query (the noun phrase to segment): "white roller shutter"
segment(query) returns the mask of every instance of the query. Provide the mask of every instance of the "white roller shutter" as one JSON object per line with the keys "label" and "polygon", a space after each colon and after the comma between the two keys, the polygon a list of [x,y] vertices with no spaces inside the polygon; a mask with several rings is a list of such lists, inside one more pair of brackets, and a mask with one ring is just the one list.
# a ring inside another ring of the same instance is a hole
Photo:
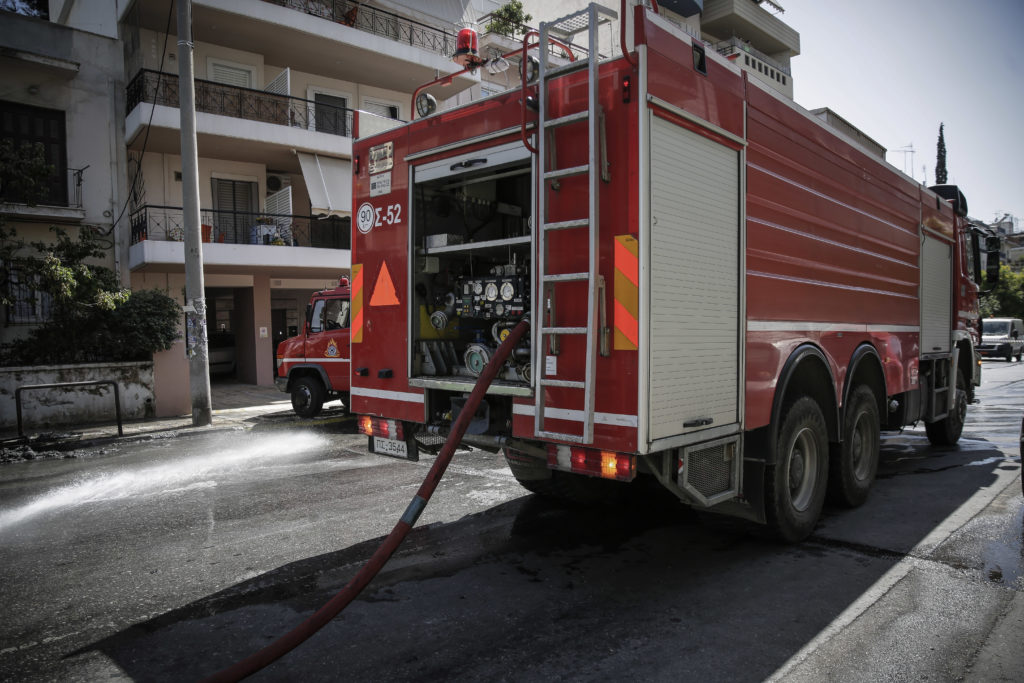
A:
{"label": "white roller shutter", "polygon": [[924,236],[922,246],[921,287],[921,354],[944,353],[951,351],[952,308],[952,292],[951,279],[952,275],[951,248],[949,244],[935,238]]}
{"label": "white roller shutter", "polygon": [[738,422],[740,335],[740,180],[739,153],[651,114],[651,189],[650,358],[649,435],[652,441],[702,429],[722,427]]}

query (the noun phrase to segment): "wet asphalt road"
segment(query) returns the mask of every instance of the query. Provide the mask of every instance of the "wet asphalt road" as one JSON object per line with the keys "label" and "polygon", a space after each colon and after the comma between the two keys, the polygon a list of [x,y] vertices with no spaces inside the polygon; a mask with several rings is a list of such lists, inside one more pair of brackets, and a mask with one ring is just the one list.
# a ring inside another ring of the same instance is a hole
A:
{"label": "wet asphalt road", "polygon": [[[1024,522],[1017,441],[1024,402],[1024,364],[986,361],[981,403],[972,407],[960,449],[932,450],[920,429],[885,438],[878,482],[867,505],[854,511],[829,509],[812,539],[796,547],[704,525],[670,498],[643,491],[621,505],[582,509],[548,502],[523,492],[497,456],[477,451],[459,454],[408,541],[359,600],[307,643],[254,678],[264,680],[593,680],[626,679],[726,681],[785,680],[1020,680],[1024,671]],[[361,435],[280,431],[188,436],[114,447],[75,459],[14,463],[0,468],[0,680],[187,680],[200,678],[254,651],[297,624],[346,583],[405,509],[432,460],[413,463],[368,455]]]}

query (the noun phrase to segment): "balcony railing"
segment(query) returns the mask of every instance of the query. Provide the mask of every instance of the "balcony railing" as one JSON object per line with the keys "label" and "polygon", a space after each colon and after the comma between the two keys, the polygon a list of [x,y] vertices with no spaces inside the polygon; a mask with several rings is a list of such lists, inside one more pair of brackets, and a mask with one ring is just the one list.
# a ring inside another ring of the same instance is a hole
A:
{"label": "balcony railing", "polygon": [[448,57],[455,53],[456,36],[452,33],[364,4],[339,0],[264,0],[271,3],[325,19]]}
{"label": "balcony railing", "polygon": [[733,37],[715,44],[715,49],[724,56],[746,53],[756,58],[771,67],[791,77],[792,76],[790,68],[781,64],[773,58],[754,48],[744,41],[736,37]]}
{"label": "balcony railing", "polygon": [[[48,179],[44,181],[38,195],[33,198],[32,205],[79,209],[83,208],[82,197],[82,184],[85,168],[79,169],[73,169],[67,168],[62,171],[54,172]],[[0,183],[0,203],[27,205],[28,199],[26,194],[15,187],[5,187]]]}
{"label": "balcony railing", "polygon": [[[323,219],[307,216],[202,209],[200,213],[202,240],[210,243],[278,246],[296,246],[341,249],[349,249],[351,243],[350,218],[336,218]],[[184,241],[183,211],[181,207],[146,205],[131,214],[131,244],[145,240]]]}
{"label": "balcony railing", "polygon": [[[300,128],[351,137],[353,132],[354,110],[288,96],[197,79],[195,83],[195,111]],[[142,69],[127,86],[127,111],[131,112],[141,102],[172,107],[179,107],[178,79],[176,75]]]}

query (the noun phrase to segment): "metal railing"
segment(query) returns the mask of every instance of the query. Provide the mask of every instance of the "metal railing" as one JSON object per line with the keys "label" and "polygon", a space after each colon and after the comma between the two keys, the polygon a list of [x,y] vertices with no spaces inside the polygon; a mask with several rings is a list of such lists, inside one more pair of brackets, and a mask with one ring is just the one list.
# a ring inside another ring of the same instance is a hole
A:
{"label": "metal railing", "polygon": [[[81,169],[66,168],[61,171],[56,171],[42,183],[42,187],[38,196],[33,199],[33,205],[79,209],[83,207],[82,192],[83,175],[88,166]],[[0,185],[0,203],[21,204],[27,204],[27,197],[19,195],[13,188],[6,188]]]}
{"label": "metal railing", "polygon": [[[482,38],[488,35],[495,35],[502,36],[518,44],[517,47],[521,45],[523,37],[526,33],[539,30],[529,26],[526,26],[524,31],[511,31],[507,32],[497,31],[488,31],[487,26],[493,21],[495,17],[493,13],[488,13],[480,17],[477,23]],[[589,51],[587,47],[559,38],[568,45],[577,58],[587,58]],[[556,57],[568,57],[561,48],[549,43],[547,47],[550,55]],[[598,57],[603,59],[607,56],[602,54]]]}
{"label": "metal railing", "polygon": [[264,0],[267,2],[315,16],[406,44],[449,57],[454,53],[456,45],[456,36],[452,33],[365,4],[338,0]]}
{"label": "metal railing", "polygon": [[[195,111],[313,130],[352,138],[355,110],[288,96],[197,79],[195,83]],[[127,87],[127,112],[131,111],[142,102],[173,107],[179,107],[178,79],[176,75],[143,69],[132,80]]]}
{"label": "metal railing", "polygon": [[792,76],[790,68],[781,64],[773,58],[754,48],[744,41],[736,37],[716,43],[714,47],[718,53],[724,56],[729,56],[735,54],[745,53],[763,62],[772,68],[791,77]]}
{"label": "metal railing", "polygon": [[[325,219],[308,216],[202,209],[200,213],[202,240],[211,243],[275,246],[295,246],[340,249],[349,249],[351,244],[350,219],[336,217]],[[130,215],[132,245],[145,240],[184,241],[184,223],[182,207],[144,205]]]}

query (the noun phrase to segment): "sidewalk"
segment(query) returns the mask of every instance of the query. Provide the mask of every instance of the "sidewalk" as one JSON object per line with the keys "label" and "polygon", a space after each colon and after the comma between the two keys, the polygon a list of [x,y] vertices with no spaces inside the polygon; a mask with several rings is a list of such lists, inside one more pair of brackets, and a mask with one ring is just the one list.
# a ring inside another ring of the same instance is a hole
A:
{"label": "sidewalk", "polygon": [[[305,426],[322,426],[350,420],[339,401],[330,401],[319,416],[313,419],[299,418],[292,409],[289,396],[276,388],[219,380],[211,384],[212,425],[193,428],[191,414],[170,417],[123,421],[123,437],[118,437],[116,421],[99,424],[53,428],[42,425],[25,424],[24,431],[30,447],[35,450],[65,450],[90,446],[110,441],[120,441],[148,438],[189,430],[267,429],[285,427],[299,423]],[[16,427],[0,431],[0,451],[25,445],[27,441],[18,438]]]}

